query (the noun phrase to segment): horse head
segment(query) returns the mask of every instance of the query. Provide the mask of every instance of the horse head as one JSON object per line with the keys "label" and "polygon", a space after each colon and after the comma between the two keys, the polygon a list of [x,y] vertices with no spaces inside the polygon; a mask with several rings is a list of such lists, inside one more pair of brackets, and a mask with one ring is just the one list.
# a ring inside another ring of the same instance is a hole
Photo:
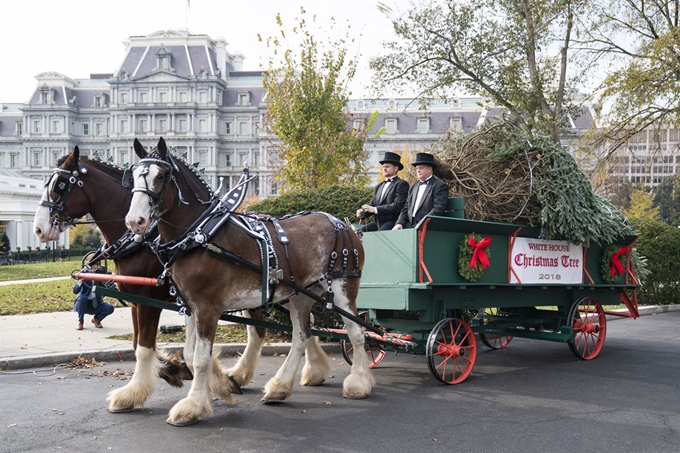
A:
{"label": "horse head", "polygon": [[154,152],[149,153],[139,140],[135,138],[134,143],[134,149],[140,160],[138,165],[133,174],[133,180],[132,199],[129,210],[126,216],[126,226],[136,234],[146,234],[155,218],[162,215],[169,209],[167,204],[174,202],[173,190],[166,198],[168,184],[175,181],[173,171],[177,168],[169,154],[165,140],[161,137]]}
{"label": "horse head", "polygon": [[[34,234],[43,243],[52,240],[57,240],[60,233],[73,225],[73,220],[86,214],[89,210],[89,201],[83,190],[73,190],[77,188],[83,189],[84,184],[82,178],[87,172],[87,168],[80,163],[79,147],[75,146],[74,151],[64,158],[60,159],[50,178],[45,185],[41,200],[34,217]],[[65,205],[69,199],[68,209]]]}

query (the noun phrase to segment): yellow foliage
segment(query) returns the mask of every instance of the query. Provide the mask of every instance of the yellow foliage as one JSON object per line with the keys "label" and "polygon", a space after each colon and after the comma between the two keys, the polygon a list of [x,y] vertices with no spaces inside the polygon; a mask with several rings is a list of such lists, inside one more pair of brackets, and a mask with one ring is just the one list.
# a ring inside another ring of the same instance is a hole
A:
{"label": "yellow foliage", "polygon": [[660,217],[660,208],[653,205],[653,195],[646,192],[640,189],[635,189],[631,195],[630,208],[624,211],[627,217],[636,219],[647,220],[654,220],[658,221]]}

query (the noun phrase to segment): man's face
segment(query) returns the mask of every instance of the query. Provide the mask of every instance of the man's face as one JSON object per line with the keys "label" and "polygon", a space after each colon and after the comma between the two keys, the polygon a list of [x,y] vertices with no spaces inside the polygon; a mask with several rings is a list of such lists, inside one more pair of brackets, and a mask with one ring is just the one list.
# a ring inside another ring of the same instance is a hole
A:
{"label": "man's face", "polygon": [[433,173],[433,169],[431,166],[427,165],[416,165],[415,167],[417,176],[419,180],[419,181],[423,181],[430,177]]}
{"label": "man's face", "polygon": [[383,174],[385,178],[390,178],[396,176],[398,171],[398,166],[388,163],[384,163],[386,164],[382,164],[382,168]]}

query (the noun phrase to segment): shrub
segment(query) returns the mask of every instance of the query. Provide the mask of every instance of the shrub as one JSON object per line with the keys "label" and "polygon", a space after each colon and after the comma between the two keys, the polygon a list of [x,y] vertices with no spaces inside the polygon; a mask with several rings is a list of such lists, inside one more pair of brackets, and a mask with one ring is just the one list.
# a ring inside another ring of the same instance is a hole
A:
{"label": "shrub", "polygon": [[680,261],[676,260],[680,253],[680,229],[668,225],[659,221],[633,219],[633,226],[640,236],[636,244],[638,252],[647,259],[647,266],[649,273],[638,293],[639,300],[641,304],[659,305],[670,304],[680,300]]}
{"label": "shrub", "polygon": [[356,210],[363,204],[369,202],[373,194],[373,188],[365,187],[334,185],[326,187],[287,193],[274,198],[270,198],[248,207],[248,211],[270,214],[277,217],[302,211],[323,211],[334,215],[341,219],[347,217],[351,219],[355,218]]}

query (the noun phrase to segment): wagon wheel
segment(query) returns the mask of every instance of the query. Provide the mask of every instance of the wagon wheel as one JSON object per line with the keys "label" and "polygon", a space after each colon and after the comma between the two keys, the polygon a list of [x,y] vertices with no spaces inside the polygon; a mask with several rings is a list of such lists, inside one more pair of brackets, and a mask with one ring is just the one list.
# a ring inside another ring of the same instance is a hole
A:
{"label": "wagon wheel", "polygon": [[426,349],[427,361],[430,371],[440,382],[448,384],[457,384],[463,382],[470,374],[476,361],[477,345],[474,333],[469,325],[463,320],[452,318],[444,318],[432,330],[428,338]]}
{"label": "wagon wheel", "polygon": [[[383,359],[387,352],[376,346],[370,345],[366,342],[364,348],[370,359],[369,368],[375,368]],[[340,340],[341,351],[344,358],[349,365],[353,363],[351,358],[353,350],[353,347],[350,341],[342,339],[344,340]],[[368,321],[368,311],[360,311],[357,316],[365,321]]]}
{"label": "wagon wheel", "polygon": [[[512,336],[496,335],[485,334],[480,332],[479,335],[480,340],[488,347],[494,349],[503,349],[510,343],[513,338]],[[479,312],[479,316],[483,321],[485,315],[497,315],[501,309],[497,308],[481,308]]]}
{"label": "wagon wheel", "polygon": [[606,335],[606,317],[603,309],[601,305],[596,299],[589,297],[585,297],[575,302],[572,306],[569,313],[569,324],[573,330],[573,340],[568,343],[570,350],[579,358],[585,360],[589,360],[597,357],[603,347]]}

